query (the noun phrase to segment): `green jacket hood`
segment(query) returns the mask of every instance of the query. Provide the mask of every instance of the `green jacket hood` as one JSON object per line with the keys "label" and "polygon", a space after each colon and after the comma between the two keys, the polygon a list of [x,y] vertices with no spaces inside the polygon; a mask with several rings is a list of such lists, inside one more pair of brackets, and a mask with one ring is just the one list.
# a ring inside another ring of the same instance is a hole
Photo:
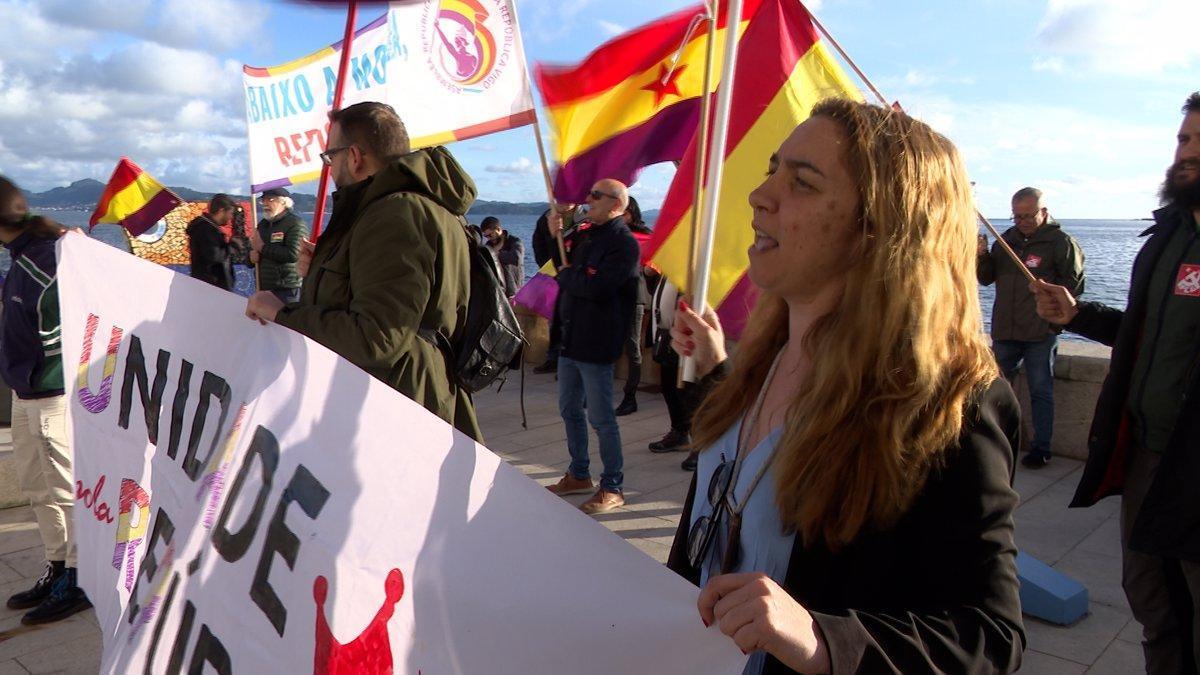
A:
{"label": "green jacket hood", "polygon": [[477,197],[477,190],[473,180],[445,147],[437,146],[412,152],[389,164],[375,174],[363,201],[364,206],[379,197],[401,191],[413,192],[425,195],[457,216],[464,216]]}

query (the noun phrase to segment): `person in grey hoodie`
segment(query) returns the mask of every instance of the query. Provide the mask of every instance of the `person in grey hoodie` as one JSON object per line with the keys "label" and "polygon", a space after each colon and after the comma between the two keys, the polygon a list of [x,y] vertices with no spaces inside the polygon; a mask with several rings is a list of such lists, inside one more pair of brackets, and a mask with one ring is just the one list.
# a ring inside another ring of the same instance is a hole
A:
{"label": "person in grey hoodie", "polygon": [[[980,238],[976,274],[981,285],[996,284],[991,326],[992,348],[1002,373],[1011,381],[1020,365],[1024,363],[1030,394],[1034,433],[1029,452],[1021,461],[1028,468],[1041,468],[1050,461],[1054,414],[1053,369],[1060,329],[1038,317],[1034,296],[1023,273],[997,242],[988,250],[985,239]],[[1012,199],[1013,226],[1001,235],[1035,277],[1065,287],[1077,298],[1084,290],[1084,255],[1075,239],[1061,229],[1043,204],[1043,192],[1027,186],[1016,192]]]}

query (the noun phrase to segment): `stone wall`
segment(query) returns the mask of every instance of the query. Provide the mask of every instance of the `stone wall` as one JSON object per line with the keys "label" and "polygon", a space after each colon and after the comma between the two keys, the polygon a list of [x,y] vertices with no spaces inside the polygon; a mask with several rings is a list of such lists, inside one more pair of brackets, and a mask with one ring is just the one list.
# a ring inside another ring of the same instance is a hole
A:
{"label": "stone wall", "polygon": [[[1051,449],[1053,454],[1085,460],[1087,454],[1087,437],[1101,385],[1107,373],[1111,349],[1100,344],[1064,341],[1060,339],[1055,366],[1054,396],[1055,402],[1055,420]],[[1027,386],[1023,372],[1019,372],[1014,386],[1022,407],[1024,429],[1022,441],[1023,451],[1027,451],[1029,441],[1032,437],[1032,420]]]}

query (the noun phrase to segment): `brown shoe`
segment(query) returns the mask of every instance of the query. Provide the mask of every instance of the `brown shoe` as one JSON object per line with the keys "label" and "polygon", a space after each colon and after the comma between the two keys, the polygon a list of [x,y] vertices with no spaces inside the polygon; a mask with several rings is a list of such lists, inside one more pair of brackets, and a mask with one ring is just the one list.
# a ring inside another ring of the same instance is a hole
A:
{"label": "brown shoe", "polygon": [[606,512],[624,505],[625,501],[622,493],[609,491],[600,489],[579,507],[585,513],[591,515]]}
{"label": "brown shoe", "polygon": [[593,481],[589,478],[585,479],[578,479],[572,476],[569,472],[564,474],[563,479],[552,485],[546,486],[549,491],[555,495],[562,496],[588,493],[594,489]]}

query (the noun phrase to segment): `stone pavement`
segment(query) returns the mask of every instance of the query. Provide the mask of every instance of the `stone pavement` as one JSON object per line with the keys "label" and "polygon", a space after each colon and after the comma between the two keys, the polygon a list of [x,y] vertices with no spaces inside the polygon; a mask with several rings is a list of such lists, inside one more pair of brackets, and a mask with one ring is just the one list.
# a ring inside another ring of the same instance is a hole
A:
{"label": "stone pavement", "polygon": [[[1017,468],[1016,487],[1023,500],[1017,512],[1017,543],[1023,550],[1081,581],[1090,590],[1090,613],[1074,626],[1061,628],[1026,617],[1028,641],[1022,672],[1049,675],[1143,672],[1139,626],[1133,621],[1120,585],[1119,502],[1113,498],[1089,509],[1066,509],[1082,468],[1080,461],[1057,459],[1039,472]],[[625,454],[626,506],[596,518],[649,556],[665,561],[691,477],[678,467],[684,454],[653,455],[646,444],[659,438],[669,428],[664,404],[658,395],[642,392],[638,396],[640,412],[620,419]],[[554,482],[562,475],[568,462],[553,376],[527,375],[525,395],[529,429],[520,428],[519,378],[512,378],[499,394],[488,392],[476,397],[477,412],[490,448],[542,485]],[[20,614],[0,607],[0,673],[92,673],[98,669],[101,645],[95,614],[89,611],[50,627],[28,629],[19,625]],[[0,597],[28,586],[42,571],[42,550],[29,507],[0,510]],[[0,437],[0,462],[9,450],[6,433]],[[592,435],[593,462],[598,462],[596,438]],[[586,494],[568,498],[574,505],[583,502]]]}

